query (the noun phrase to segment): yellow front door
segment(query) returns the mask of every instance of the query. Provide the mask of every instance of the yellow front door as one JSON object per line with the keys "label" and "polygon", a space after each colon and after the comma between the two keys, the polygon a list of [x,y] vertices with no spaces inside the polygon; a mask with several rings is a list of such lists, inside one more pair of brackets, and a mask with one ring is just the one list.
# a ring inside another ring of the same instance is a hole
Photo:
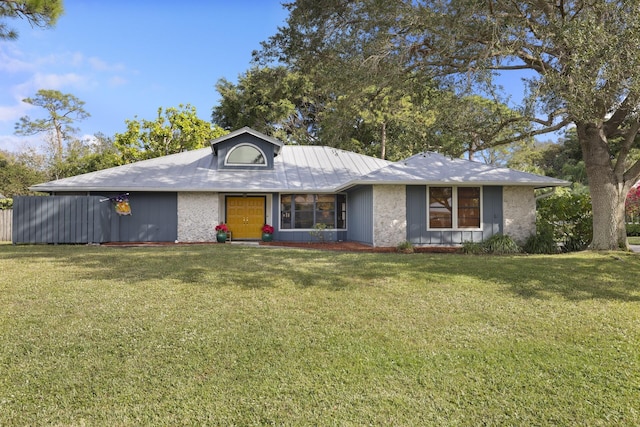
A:
{"label": "yellow front door", "polygon": [[262,233],[261,229],[265,222],[265,197],[242,197],[230,196],[226,198],[226,210],[227,224],[232,234],[232,239],[257,239],[261,238]]}

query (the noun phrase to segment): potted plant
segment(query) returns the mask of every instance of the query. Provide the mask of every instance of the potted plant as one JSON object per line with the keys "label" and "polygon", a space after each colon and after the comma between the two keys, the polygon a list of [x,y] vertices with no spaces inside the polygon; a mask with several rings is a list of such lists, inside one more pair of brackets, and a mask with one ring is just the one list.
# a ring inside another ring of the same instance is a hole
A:
{"label": "potted plant", "polygon": [[268,242],[272,241],[273,237],[274,227],[268,224],[265,224],[262,228],[262,241],[264,242]]}
{"label": "potted plant", "polygon": [[221,223],[215,227],[216,235],[216,239],[218,243],[225,243],[227,239],[227,234],[229,230],[225,223]]}

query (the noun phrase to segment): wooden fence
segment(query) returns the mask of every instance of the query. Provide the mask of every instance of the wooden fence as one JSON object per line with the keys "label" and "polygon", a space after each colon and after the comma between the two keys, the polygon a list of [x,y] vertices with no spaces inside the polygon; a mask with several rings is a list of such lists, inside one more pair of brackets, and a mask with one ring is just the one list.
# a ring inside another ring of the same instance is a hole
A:
{"label": "wooden fence", "polygon": [[12,241],[12,230],[13,210],[0,210],[0,241]]}

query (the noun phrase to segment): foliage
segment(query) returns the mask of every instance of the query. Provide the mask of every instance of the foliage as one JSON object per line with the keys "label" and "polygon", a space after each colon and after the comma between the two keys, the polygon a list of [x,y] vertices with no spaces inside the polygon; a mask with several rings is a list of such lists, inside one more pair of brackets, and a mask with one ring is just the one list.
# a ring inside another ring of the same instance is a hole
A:
{"label": "foliage", "polygon": [[51,161],[52,174],[56,179],[60,177],[60,171],[62,167],[65,143],[73,140],[73,136],[77,131],[73,124],[90,116],[84,108],[85,102],[70,94],[64,94],[56,90],[39,89],[33,98],[25,98],[23,102],[45,109],[47,113],[46,117],[37,119],[26,116],[21,117],[19,122],[15,126],[15,134],[20,135],[35,135],[44,132],[52,152]]}
{"label": "foliage", "polygon": [[266,225],[263,225],[262,230],[261,228],[262,233],[271,234],[275,233],[274,232],[274,227],[268,224],[264,224]]}
{"label": "foliage", "polygon": [[326,234],[331,233],[326,231],[328,227],[328,225],[323,223],[316,223],[313,227],[309,232],[310,236],[314,239],[322,243],[326,241],[329,236]]}
{"label": "foliage", "polygon": [[626,225],[627,236],[640,236],[640,223],[631,223]]}
{"label": "foliage", "polygon": [[630,222],[640,222],[640,184],[635,185],[637,186],[632,187],[627,195],[625,203],[625,212]]}
{"label": "foliage", "polygon": [[528,238],[523,247],[523,252],[531,254],[553,254],[558,252],[558,247],[554,239],[553,234],[549,228],[543,228]]}
{"label": "foliage", "polygon": [[205,147],[211,140],[229,133],[218,126],[213,126],[208,122],[198,118],[196,108],[188,104],[184,105],[180,104],[178,108],[172,107],[165,110],[161,106],[157,111],[157,116],[155,120],[126,120],[127,130],[123,133],[116,133],[114,145],[118,152],[120,165],[138,161]]}
{"label": "foliage", "polygon": [[[8,18],[19,18],[26,19],[31,26],[46,28],[54,27],[59,16],[63,14],[63,0],[3,0],[0,4],[0,20]],[[0,40],[15,39],[19,36],[16,31],[10,28],[4,23],[0,21],[0,36]]]}
{"label": "foliage", "polygon": [[228,233],[229,231],[227,224],[221,223],[215,227],[215,231],[219,234],[224,233]]}
{"label": "foliage", "polygon": [[404,241],[404,242],[399,243],[396,247],[397,252],[408,254],[414,253],[414,247],[412,243],[408,241]]}
{"label": "foliage", "polygon": [[32,185],[45,181],[48,175],[41,169],[30,163],[27,155],[16,155],[12,153],[0,151],[0,193],[8,197],[33,194],[28,188]]}
{"label": "foliage", "polygon": [[464,241],[462,244],[462,251],[464,254],[473,255],[478,255],[484,253],[485,253],[485,249],[481,242]]}
{"label": "foliage", "polygon": [[502,255],[511,254],[516,254],[521,252],[521,250],[517,243],[513,240],[510,236],[499,233],[497,233],[482,242],[482,245],[485,251],[490,254]]}
{"label": "foliage", "polygon": [[542,234],[547,233],[552,234],[555,241],[560,243],[565,251],[584,250],[589,244],[592,237],[592,219],[590,197],[586,190],[578,187],[573,189],[567,188],[557,188],[546,197],[539,198],[537,205],[537,228]]}
{"label": "foliage", "polygon": [[18,246],[0,245],[0,360],[4,361],[0,378],[0,425],[357,425],[640,425],[637,396],[640,299],[638,254],[579,253],[550,256],[461,257],[438,254],[403,255],[349,253],[207,245],[125,249],[58,245]]}
{"label": "foliage", "polygon": [[464,241],[462,247],[463,253],[472,255],[487,254],[499,255],[514,254],[520,253],[521,249],[515,241],[510,236],[497,233],[481,242]]}
{"label": "foliage", "polygon": [[13,208],[13,199],[11,198],[0,198],[0,210],[8,210]]}
{"label": "foliage", "polygon": [[308,77],[298,73],[290,72],[281,66],[272,68],[254,68],[239,76],[237,85],[223,78],[216,83],[216,88],[221,98],[220,103],[212,109],[212,121],[223,128],[233,130],[248,126],[256,130],[284,141],[300,144],[311,144],[315,142],[317,121],[316,116],[319,102],[315,95],[315,89]]}
{"label": "foliage", "polygon": [[582,158],[582,151],[576,135],[575,129],[570,129],[565,132],[564,137],[555,142],[549,141],[544,142],[536,141],[531,144],[520,144],[515,146],[506,166],[520,170],[527,171],[561,179],[588,186],[585,164]]}

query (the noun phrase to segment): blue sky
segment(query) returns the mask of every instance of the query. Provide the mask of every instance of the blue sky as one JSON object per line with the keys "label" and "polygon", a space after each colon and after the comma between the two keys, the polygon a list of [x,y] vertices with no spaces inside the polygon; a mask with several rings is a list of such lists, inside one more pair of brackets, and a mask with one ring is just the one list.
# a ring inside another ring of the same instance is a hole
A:
{"label": "blue sky", "polygon": [[212,107],[217,104],[219,97],[214,86],[221,77],[236,82],[238,75],[250,68],[251,52],[283,25],[288,14],[278,0],[198,0],[141,2],[117,0],[65,0],[65,13],[59,20],[55,28],[46,30],[30,27],[24,20],[5,21],[20,32],[17,41],[0,41],[0,149],[14,151],[37,145],[40,137],[25,139],[14,135],[14,124],[23,116],[40,117],[43,109],[20,102],[24,98],[35,95],[38,89],[52,89],[71,94],[83,101],[91,117],[77,124],[81,131],[79,136],[101,132],[109,136],[125,131],[125,119],[154,119],[159,107],[176,107],[180,104],[190,104],[196,107],[199,117],[209,122]]}

